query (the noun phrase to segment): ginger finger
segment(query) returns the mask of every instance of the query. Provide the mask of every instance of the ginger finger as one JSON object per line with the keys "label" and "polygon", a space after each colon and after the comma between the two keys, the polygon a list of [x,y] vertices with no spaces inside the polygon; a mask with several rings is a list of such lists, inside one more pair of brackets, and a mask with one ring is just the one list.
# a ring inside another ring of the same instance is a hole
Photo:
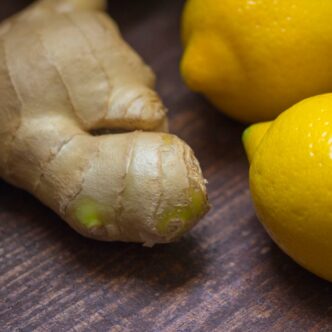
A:
{"label": "ginger finger", "polygon": [[[137,54],[123,41],[115,24],[106,15],[86,8],[84,0],[80,9],[78,1],[60,1],[43,0],[7,22],[0,35],[0,115],[3,124],[0,130],[0,176],[7,181],[30,192],[61,216],[72,227],[85,236],[101,240],[142,242],[148,245],[173,241],[190,229],[208,209],[205,185],[198,163],[189,147],[175,136],[163,133],[135,131],[129,133],[94,136],[90,133],[98,129],[121,130],[142,130],[155,131],[166,127],[167,122],[165,108],[154,90],[154,75]],[[66,4],[74,11],[57,13],[59,3]]]}

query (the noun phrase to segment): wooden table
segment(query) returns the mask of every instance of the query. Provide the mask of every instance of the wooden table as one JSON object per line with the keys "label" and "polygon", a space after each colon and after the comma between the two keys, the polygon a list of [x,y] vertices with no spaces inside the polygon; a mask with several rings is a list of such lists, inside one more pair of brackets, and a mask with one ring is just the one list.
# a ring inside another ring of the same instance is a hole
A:
{"label": "wooden table", "polygon": [[[199,225],[180,242],[148,249],[134,244],[100,243],[80,237],[56,216],[29,195],[0,181],[0,331],[7,331],[198,331],[332,331],[332,288],[330,284],[310,274],[294,263],[273,244],[257,220],[251,203],[247,176],[248,166],[241,144],[243,126],[228,119],[216,111],[200,97],[188,91],[181,81],[178,71],[181,48],[179,38],[179,22],[183,1],[175,0],[120,0],[112,0],[109,10],[120,24],[125,36],[155,70],[159,78],[158,89],[170,111],[171,129],[194,148],[209,182],[208,189],[213,209]],[[27,4],[27,0],[2,0],[0,6],[1,18],[5,17]]]}

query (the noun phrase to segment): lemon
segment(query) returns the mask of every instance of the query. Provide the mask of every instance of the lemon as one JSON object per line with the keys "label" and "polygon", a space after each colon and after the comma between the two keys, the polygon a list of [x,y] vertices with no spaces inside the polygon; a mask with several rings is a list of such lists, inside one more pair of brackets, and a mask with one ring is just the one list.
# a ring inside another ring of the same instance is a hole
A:
{"label": "lemon", "polygon": [[253,125],[246,130],[243,136],[244,145],[251,163],[250,170],[250,188],[258,217],[276,243],[290,256],[301,265],[316,274],[332,282],[332,94],[325,94],[304,100],[289,109],[280,115],[272,122]]}
{"label": "lemon", "polygon": [[182,25],[182,35],[185,49],[181,64],[181,72],[188,86],[193,90],[204,94],[215,105],[231,117],[246,122],[270,121],[284,110],[305,98],[332,91],[332,1],[328,0],[315,1],[311,0],[188,0],[185,7]]}

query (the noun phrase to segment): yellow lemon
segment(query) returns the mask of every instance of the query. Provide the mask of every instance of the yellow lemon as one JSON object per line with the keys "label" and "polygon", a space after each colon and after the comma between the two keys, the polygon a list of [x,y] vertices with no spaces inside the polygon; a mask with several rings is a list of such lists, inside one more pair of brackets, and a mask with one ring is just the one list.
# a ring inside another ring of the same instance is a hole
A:
{"label": "yellow lemon", "polygon": [[307,99],[290,108],[272,122],[253,125],[246,130],[243,136],[244,145],[250,161],[250,187],[258,217],[272,238],[287,254],[304,267],[316,274],[332,282],[332,94],[326,94]]}
{"label": "yellow lemon", "polygon": [[182,33],[185,49],[181,65],[181,72],[187,84],[192,90],[205,94],[209,100],[224,112],[235,119],[247,122],[267,121],[273,119],[281,112],[304,98],[332,91],[332,0],[315,1],[311,0],[187,0],[182,25]]}

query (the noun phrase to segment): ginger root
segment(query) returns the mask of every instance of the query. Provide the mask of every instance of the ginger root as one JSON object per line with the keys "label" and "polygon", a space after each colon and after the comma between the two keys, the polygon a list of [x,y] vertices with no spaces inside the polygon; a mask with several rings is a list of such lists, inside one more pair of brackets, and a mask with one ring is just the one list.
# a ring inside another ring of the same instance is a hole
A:
{"label": "ginger root", "polygon": [[[40,0],[19,14],[2,23],[0,27],[0,120],[0,176],[6,181],[31,193],[62,217],[73,228],[84,236],[100,240],[141,242],[148,246],[173,241],[190,229],[208,210],[206,190],[199,165],[190,148],[181,139],[167,133],[166,110],[153,88],[155,79],[151,70],[123,40],[115,23],[101,11],[105,4],[103,0]],[[100,135],[94,133],[107,129],[108,134]]]}

